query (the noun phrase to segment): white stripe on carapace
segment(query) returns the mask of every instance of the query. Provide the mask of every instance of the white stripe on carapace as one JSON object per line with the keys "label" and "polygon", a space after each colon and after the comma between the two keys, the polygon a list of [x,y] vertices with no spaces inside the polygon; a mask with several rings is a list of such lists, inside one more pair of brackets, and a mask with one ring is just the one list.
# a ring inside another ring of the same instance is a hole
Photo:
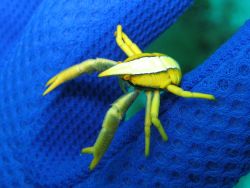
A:
{"label": "white stripe on carapace", "polygon": [[165,71],[169,69],[180,69],[179,65],[178,64],[175,60],[170,57],[166,56],[158,56],[154,57],[142,57],[131,61],[118,64],[106,70],[99,74],[99,77],[115,75],[122,75],[127,74],[132,75],[143,74],[147,74],[160,72]]}

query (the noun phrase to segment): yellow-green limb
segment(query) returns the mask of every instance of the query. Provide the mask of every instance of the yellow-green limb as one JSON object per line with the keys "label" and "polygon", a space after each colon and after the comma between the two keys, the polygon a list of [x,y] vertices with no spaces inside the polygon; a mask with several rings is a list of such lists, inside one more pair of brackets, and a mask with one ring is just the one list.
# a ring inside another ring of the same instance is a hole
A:
{"label": "yellow-green limb", "polygon": [[151,114],[151,116],[152,124],[156,127],[160,134],[163,140],[166,141],[168,140],[168,137],[158,117],[159,115],[160,99],[160,94],[159,90],[155,90],[154,93],[152,101]]}
{"label": "yellow-green limb", "polygon": [[130,57],[134,55],[142,53],[142,52],[136,44],[132,42],[129,38],[122,30],[122,26],[120,25],[117,26],[117,31],[115,32],[116,40],[116,41],[118,45],[126,54],[126,55]]}
{"label": "yellow-green limb", "polygon": [[175,85],[168,85],[167,88],[168,91],[178,96],[188,98],[198,98],[210,100],[215,100],[215,97],[213,95],[209,94],[200,93],[196,92],[185,91],[181,88]]}
{"label": "yellow-green limb", "polygon": [[154,92],[150,91],[146,91],[147,100],[146,107],[145,126],[145,156],[149,156],[150,150],[150,141],[151,127],[152,123],[157,129],[161,136],[164,141],[168,141],[168,137],[163,127],[161,122],[158,117],[159,116],[160,98],[160,94],[159,90],[155,90]]}
{"label": "yellow-green limb", "polygon": [[145,156],[149,156],[150,148],[150,142],[151,126],[151,108],[152,96],[152,92],[150,91],[146,91],[147,102],[146,103],[145,124],[144,130],[145,134]]}
{"label": "yellow-green limb", "polygon": [[125,113],[128,109],[130,105],[134,102],[139,93],[137,90],[132,92],[124,95],[115,101],[112,105],[112,106],[107,112],[103,122],[101,131],[100,132],[94,145],[94,146],[82,149],[81,153],[93,154],[93,159],[89,167],[91,171],[92,170],[93,170],[99,162],[105,153],[109,146],[112,140],[120,122]]}
{"label": "yellow-green limb", "polygon": [[46,84],[47,88],[48,87],[43,94],[44,95],[48,94],[50,92],[56,88],[60,85],[65,82],[73,79],[85,73],[91,73],[95,71],[99,71],[100,72],[105,70],[117,64],[117,62],[108,59],[98,58],[96,59],[90,59],[82,62],[76,65],[70,67],[62,71],[50,79]]}

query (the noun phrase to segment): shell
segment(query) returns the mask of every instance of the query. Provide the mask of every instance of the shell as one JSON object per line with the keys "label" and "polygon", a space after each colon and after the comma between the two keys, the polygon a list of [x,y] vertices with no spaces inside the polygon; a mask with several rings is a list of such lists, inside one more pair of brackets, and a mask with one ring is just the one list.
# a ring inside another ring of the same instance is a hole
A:
{"label": "shell", "polygon": [[166,71],[169,69],[180,69],[179,65],[178,64],[175,60],[170,57],[166,56],[155,56],[153,57],[143,57],[130,61],[123,63],[118,64],[106,70],[99,74],[99,77],[117,75],[122,75],[126,74],[128,75],[147,74],[155,73],[159,72]]}

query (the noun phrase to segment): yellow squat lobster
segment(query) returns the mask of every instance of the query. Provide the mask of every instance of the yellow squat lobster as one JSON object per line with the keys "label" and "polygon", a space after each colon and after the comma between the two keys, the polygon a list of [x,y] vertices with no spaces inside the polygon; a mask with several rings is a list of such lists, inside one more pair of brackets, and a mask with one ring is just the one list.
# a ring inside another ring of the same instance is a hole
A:
{"label": "yellow squat lobster", "polygon": [[201,98],[211,100],[215,99],[214,95],[185,91],[179,86],[182,76],[180,68],[177,62],[167,55],[156,53],[143,53],[136,44],[135,45],[122,30],[122,26],[118,25],[115,33],[117,45],[125,52],[128,57],[124,62],[117,62],[107,59],[99,58],[86,60],[63,71],[56,75],[48,81],[46,85],[48,87],[43,95],[47,94],[63,83],[79,76],[85,73],[90,73],[95,71],[102,72],[97,76],[101,77],[117,75],[122,80],[127,82],[135,88],[135,90],[122,96],[116,100],[106,114],[103,122],[102,127],[94,146],[85,148],[80,152],[84,153],[93,154],[94,158],[89,166],[90,170],[94,169],[108,148],[113,138],[119,124],[127,110],[134,101],[141,91],[145,91],[147,98],[145,124],[145,155],[148,156],[150,149],[150,129],[152,124],[156,127],[164,141],[168,141],[168,137],[158,117],[159,113],[160,99],[160,90],[166,90],[176,95],[187,98]]}

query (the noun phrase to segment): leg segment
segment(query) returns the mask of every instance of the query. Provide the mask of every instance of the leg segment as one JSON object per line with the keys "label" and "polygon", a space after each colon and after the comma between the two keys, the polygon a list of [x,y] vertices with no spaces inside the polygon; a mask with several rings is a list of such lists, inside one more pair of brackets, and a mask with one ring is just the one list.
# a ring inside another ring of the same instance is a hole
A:
{"label": "leg segment", "polygon": [[151,91],[147,91],[146,93],[147,99],[146,109],[145,124],[145,130],[144,128],[145,132],[145,156],[147,157],[149,155],[150,147],[150,134],[151,130],[150,132],[151,124],[151,105],[152,97],[152,93]]}
{"label": "leg segment", "polygon": [[151,116],[152,123],[158,130],[163,140],[166,141],[168,140],[167,134],[166,134],[164,129],[158,117],[159,113],[160,99],[160,94],[159,90],[155,90],[154,93],[153,99],[152,99]]}
{"label": "leg segment", "polygon": [[49,86],[43,94],[44,95],[48,94],[50,92],[60,85],[65,82],[73,79],[85,73],[91,73],[95,71],[103,71],[117,64],[116,62],[108,59],[99,58],[95,59],[90,59],[76,65],[72,66],[67,69],[66,69],[53,77],[47,82],[46,86]]}
{"label": "leg segment", "polygon": [[122,37],[126,45],[136,54],[141,54],[142,52],[136,44],[132,42],[130,38],[123,32],[122,33]]}
{"label": "leg segment", "polygon": [[117,31],[115,32],[116,40],[116,41],[118,45],[129,57],[134,55],[137,54],[143,53],[142,52],[136,44],[135,45],[123,31],[122,33],[122,26],[120,25],[117,26]]}
{"label": "leg segment", "polygon": [[133,91],[133,92],[125,94],[113,103],[112,106],[107,112],[102,125],[102,128],[94,145],[94,146],[82,149],[81,153],[93,154],[94,157],[89,167],[91,171],[92,170],[93,170],[99,162],[101,158],[102,158],[109,146],[113,138],[119,124],[123,116],[133,102],[135,100],[139,93],[139,91]]}
{"label": "leg segment", "polygon": [[178,96],[179,96],[187,98],[198,98],[210,100],[215,100],[215,97],[213,95],[201,93],[186,91],[185,91],[181,88],[175,85],[168,85],[167,88],[168,91]]}

